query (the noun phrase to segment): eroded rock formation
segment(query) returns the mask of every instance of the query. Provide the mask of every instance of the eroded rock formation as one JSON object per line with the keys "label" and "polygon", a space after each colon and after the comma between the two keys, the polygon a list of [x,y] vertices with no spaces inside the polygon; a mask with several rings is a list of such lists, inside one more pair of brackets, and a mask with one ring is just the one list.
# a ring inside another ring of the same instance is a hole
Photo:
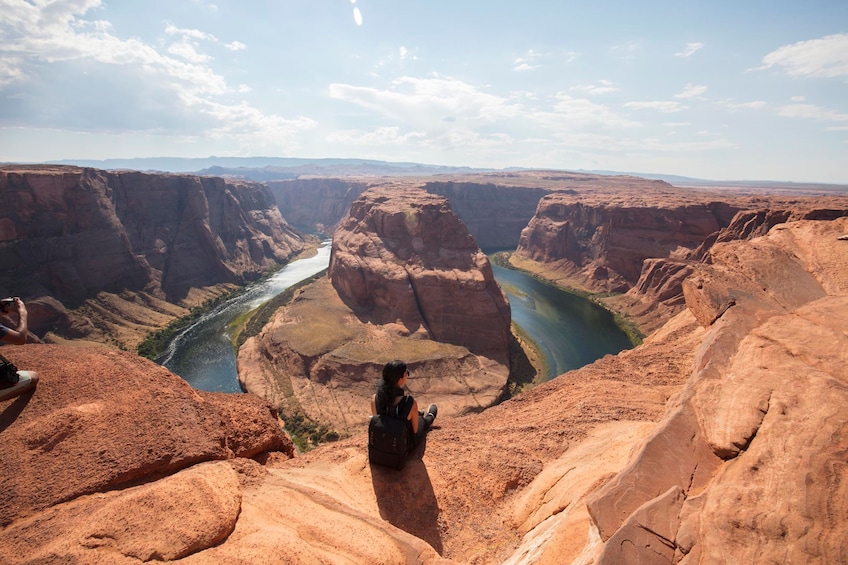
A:
{"label": "eroded rock formation", "polygon": [[524,187],[482,182],[442,181],[444,182],[427,182],[423,188],[430,193],[442,196],[448,200],[452,209],[474,236],[480,246],[486,249],[514,249],[521,232],[533,216],[539,199],[551,190],[543,187]]}
{"label": "eroded rock formation", "polygon": [[353,201],[369,187],[369,182],[362,181],[319,178],[317,179],[303,179],[279,181],[269,181],[267,184],[281,212],[293,225],[328,233],[332,233],[335,227],[347,214]]}
{"label": "eroded rock formation", "polygon": [[409,333],[421,332],[433,340],[464,346],[474,352],[505,362],[510,332],[510,311],[505,295],[495,281],[488,259],[459,219],[454,215],[445,199],[415,189],[387,188],[368,191],[353,204],[348,217],[334,234],[329,276],[340,297],[363,319],[379,324],[403,324]]}
{"label": "eroded rock formation", "polygon": [[723,204],[708,203],[696,204],[658,204],[640,203],[614,204],[586,203],[581,195],[554,193],[544,197],[539,203],[536,213],[521,235],[517,252],[521,256],[543,263],[562,263],[561,269],[590,287],[608,291],[625,292],[639,280],[645,259],[673,257],[681,248],[686,251],[697,247],[711,234],[726,226],[736,211]]}
{"label": "eroded rock formation", "polygon": [[509,372],[510,311],[505,296],[495,282],[488,259],[443,199],[415,188],[370,189],[356,201],[334,235],[329,277],[302,291],[293,302],[278,312],[259,336],[249,339],[239,350],[239,375],[246,389],[261,395],[290,414],[301,410],[311,419],[345,431],[353,430],[370,415],[369,399],[384,363],[397,357],[406,361],[412,372],[408,387],[424,403],[436,402],[443,414],[454,415],[481,410],[495,403],[503,394]]}
{"label": "eroded rock formation", "polygon": [[691,379],[671,404],[664,419],[628,467],[589,499],[589,510],[605,544],[599,563],[694,563],[723,561],[729,554],[738,561],[844,562],[848,545],[842,501],[846,474],[844,452],[848,434],[847,360],[848,274],[844,266],[845,249],[838,237],[848,229],[848,220],[829,222],[792,222],[774,226],[768,236],[712,246],[708,264],[701,264],[683,284],[688,308],[708,331],[696,357]]}
{"label": "eroded rock formation", "polygon": [[[274,468],[294,456],[294,448],[269,406],[254,395],[211,393],[193,390],[183,380],[151,362],[126,353],[83,348],[68,356],[69,347],[50,345],[6,346],[2,352],[17,364],[39,372],[42,378],[34,392],[0,403],[0,434],[3,444],[0,467],[0,551],[3,564],[42,563],[127,563],[150,562],[207,563],[263,562],[278,563],[332,562],[341,556],[353,562],[443,562],[427,543],[378,519],[377,503],[362,507],[357,493],[346,511],[337,488],[331,497],[321,497],[297,475]],[[341,533],[353,525],[356,533]]]}
{"label": "eroded rock formation", "polygon": [[[155,559],[179,563],[233,562],[306,563],[321,561],[502,564],[599,563],[845,562],[848,497],[845,453],[848,448],[848,269],[848,218],[838,218],[847,207],[821,208],[811,216],[799,207],[768,206],[764,210],[793,210],[783,223],[778,212],[745,212],[688,259],[686,274],[670,260],[647,260],[641,274],[646,295],[678,300],[674,287],[682,289],[683,301],[658,317],[661,321],[640,346],[566,374],[479,413],[444,414],[401,473],[368,465],[365,415],[349,412],[351,437],[291,459],[277,446],[280,426],[263,401],[194,392],[163,369],[122,353],[74,352],[59,346],[5,346],[2,353],[21,366],[38,370],[43,378],[33,394],[0,404],[0,512],[0,553],[8,562],[132,562]],[[325,365],[297,387],[323,407],[337,394],[341,405],[363,403],[343,394],[348,389],[368,394],[380,363],[368,356],[413,358],[413,393],[439,394],[426,366],[438,356],[442,372],[473,375],[476,357],[463,347],[430,341],[402,324],[362,324],[327,279],[302,291],[254,341],[255,366],[272,373]],[[266,380],[270,397],[287,393]],[[368,248],[388,245],[375,239]]]}

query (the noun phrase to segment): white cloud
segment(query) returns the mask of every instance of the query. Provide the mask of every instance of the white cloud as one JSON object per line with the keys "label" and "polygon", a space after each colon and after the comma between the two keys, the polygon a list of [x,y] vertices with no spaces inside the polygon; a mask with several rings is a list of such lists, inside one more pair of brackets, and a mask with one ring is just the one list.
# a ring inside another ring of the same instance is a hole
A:
{"label": "white cloud", "polygon": [[675,56],[680,57],[687,58],[689,57],[704,47],[704,43],[696,42],[694,43],[688,43],[685,48],[681,51],[675,54]]}
{"label": "white cloud", "polygon": [[246,49],[248,47],[244,43],[237,41],[232,41],[234,42],[222,45],[227,49],[231,51],[238,51]]}
{"label": "white cloud", "polygon": [[362,26],[363,24],[363,17],[361,12],[358,7],[354,7],[353,10],[353,14],[354,20],[357,26]]}
{"label": "white cloud", "polygon": [[180,42],[171,44],[168,48],[167,51],[172,54],[192,63],[204,63],[209,61],[213,58],[205,54],[198,52],[196,44],[192,43],[185,39]]}
{"label": "white cloud", "polygon": [[685,87],[683,92],[675,95],[674,94],[674,98],[687,99],[696,97],[702,94],[707,91],[707,86],[699,85],[695,85],[689,82]]}
{"label": "white cloud", "polygon": [[768,54],[762,59],[763,65],[756,70],[769,69],[775,67],[779,67],[785,70],[789,76],[830,78],[848,76],[848,34],[842,33],[783,46]]}
{"label": "white cloud", "polygon": [[398,51],[399,59],[402,64],[408,61],[418,61],[418,56],[414,51],[410,51],[406,46],[400,46]]}
{"label": "white cloud", "polygon": [[552,110],[539,110],[528,113],[528,117],[538,124],[546,128],[563,129],[573,131],[588,127],[627,128],[640,126],[640,124],[620,116],[604,105],[595,103],[587,99],[575,98],[563,93],[558,93]]}
{"label": "white cloud", "polygon": [[597,84],[592,84],[580,85],[572,87],[571,90],[582,92],[589,94],[604,94],[618,91],[620,89],[615,86],[613,82],[606,80],[599,80]]}
{"label": "white cloud", "polygon": [[625,103],[625,107],[632,108],[639,110],[644,109],[654,110],[665,113],[673,113],[688,109],[688,107],[678,102],[670,101],[649,101],[641,102],[635,101],[631,102]]}
{"label": "white cloud", "polygon": [[25,76],[20,63],[20,59],[11,57],[6,59],[0,58],[0,87],[12,83],[21,81]]}
{"label": "white cloud", "polygon": [[842,113],[810,104],[794,104],[781,107],[778,111],[778,115],[785,117],[811,119],[823,121],[848,121],[848,113]]}
{"label": "white cloud", "polygon": [[171,35],[181,35],[181,36],[198,40],[205,40],[217,42],[217,39],[214,35],[195,29],[178,28],[171,24],[167,24],[165,30],[166,34]]}
{"label": "white cloud", "polygon": [[426,133],[414,131],[402,135],[400,127],[393,127],[382,127],[372,131],[350,130],[344,130],[331,133],[326,138],[328,142],[370,147],[371,146],[383,146],[388,145],[392,146],[401,145],[406,145],[412,142],[420,141],[426,138]]}
{"label": "white cloud", "polygon": [[[190,43],[196,49],[199,45],[194,42],[189,42],[189,39],[200,41],[207,41],[218,44],[220,41],[215,35],[195,29],[183,28],[179,28],[170,23],[166,25],[165,33],[169,35],[177,35],[182,36],[182,43]],[[239,41],[234,41],[221,45],[231,51],[237,51],[246,49],[246,45]]]}
{"label": "white cloud", "polygon": [[684,127],[691,126],[691,122],[666,122],[662,124],[662,125],[666,127],[674,127],[672,128],[680,127]]}
{"label": "white cloud", "polygon": [[521,72],[533,70],[540,68],[538,61],[544,55],[531,49],[524,55],[517,57],[513,62],[513,70]]}
{"label": "white cloud", "polygon": [[[25,88],[48,93],[28,103],[29,118],[40,127],[66,127],[80,131],[118,131],[124,129],[155,131],[179,131],[188,124],[214,134],[226,132],[246,138],[253,132],[257,139],[273,140],[315,125],[304,118],[289,120],[274,114],[266,114],[244,102],[224,104],[219,98],[246,91],[244,84],[234,89],[209,64],[211,57],[199,51],[199,41],[219,42],[215,36],[196,29],[184,29],[168,24],[164,33],[180,38],[162,51],[135,38],[123,39],[115,35],[109,22],[84,19],[88,12],[101,6],[101,0],[57,0],[50,3],[0,0],[3,22],[0,27],[0,89]],[[71,107],[64,99],[63,89],[78,91],[75,116],[62,116],[54,107],[65,110]],[[8,112],[0,112],[0,126],[21,123],[19,117],[8,117]],[[85,82],[70,79],[86,72]]]}
{"label": "white cloud", "polygon": [[431,78],[420,79],[411,77],[402,77],[393,81],[390,89],[381,89],[340,84],[330,84],[329,93],[331,98],[347,101],[369,109],[400,122],[424,129],[439,127],[444,117],[452,117],[461,122],[490,123],[502,118],[508,118],[516,116],[521,107],[501,97],[485,93],[473,86],[458,80],[436,75]]}
{"label": "white cloud", "polygon": [[756,110],[763,109],[769,105],[764,101],[735,102],[731,100],[719,101],[719,105],[733,111],[740,110]]}
{"label": "white cloud", "polygon": [[214,13],[218,11],[218,6],[213,3],[207,2],[204,0],[192,0],[193,3],[197,4],[209,12]]}

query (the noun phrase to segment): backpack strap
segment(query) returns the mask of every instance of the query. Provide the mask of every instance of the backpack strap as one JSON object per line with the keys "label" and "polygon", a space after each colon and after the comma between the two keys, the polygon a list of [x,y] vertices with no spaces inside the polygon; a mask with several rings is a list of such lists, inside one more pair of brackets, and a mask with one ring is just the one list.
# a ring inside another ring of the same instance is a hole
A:
{"label": "backpack strap", "polygon": [[413,400],[411,396],[405,395],[401,401],[396,407],[396,417],[402,420],[407,420],[411,409],[412,408]]}
{"label": "backpack strap", "polygon": [[407,420],[413,402],[411,397],[405,394],[397,405],[388,404],[381,413],[384,415],[396,418],[402,420]]}

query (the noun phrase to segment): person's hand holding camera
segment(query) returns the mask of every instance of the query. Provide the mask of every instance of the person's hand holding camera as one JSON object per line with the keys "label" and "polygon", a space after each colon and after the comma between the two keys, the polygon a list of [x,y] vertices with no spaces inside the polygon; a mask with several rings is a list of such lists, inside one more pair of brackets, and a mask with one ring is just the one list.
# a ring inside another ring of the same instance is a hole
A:
{"label": "person's hand holding camera", "polygon": [[7,298],[0,299],[0,312],[4,313],[8,313],[12,310],[19,311],[23,308],[25,311],[25,306],[19,297],[9,297]]}
{"label": "person's hand holding camera", "polygon": [[18,326],[14,329],[8,328],[0,324],[0,340],[7,343],[20,344],[26,343],[28,334],[27,311],[23,301],[18,297],[0,298],[0,313],[8,314],[12,311],[16,312],[18,316]]}

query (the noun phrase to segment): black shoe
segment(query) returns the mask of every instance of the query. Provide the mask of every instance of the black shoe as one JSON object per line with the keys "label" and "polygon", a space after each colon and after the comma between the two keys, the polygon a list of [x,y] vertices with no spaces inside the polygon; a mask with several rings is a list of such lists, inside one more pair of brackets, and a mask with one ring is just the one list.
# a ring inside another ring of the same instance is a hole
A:
{"label": "black shoe", "polygon": [[435,404],[431,404],[428,408],[426,415],[423,417],[428,427],[430,427],[435,419],[437,414],[437,407]]}

